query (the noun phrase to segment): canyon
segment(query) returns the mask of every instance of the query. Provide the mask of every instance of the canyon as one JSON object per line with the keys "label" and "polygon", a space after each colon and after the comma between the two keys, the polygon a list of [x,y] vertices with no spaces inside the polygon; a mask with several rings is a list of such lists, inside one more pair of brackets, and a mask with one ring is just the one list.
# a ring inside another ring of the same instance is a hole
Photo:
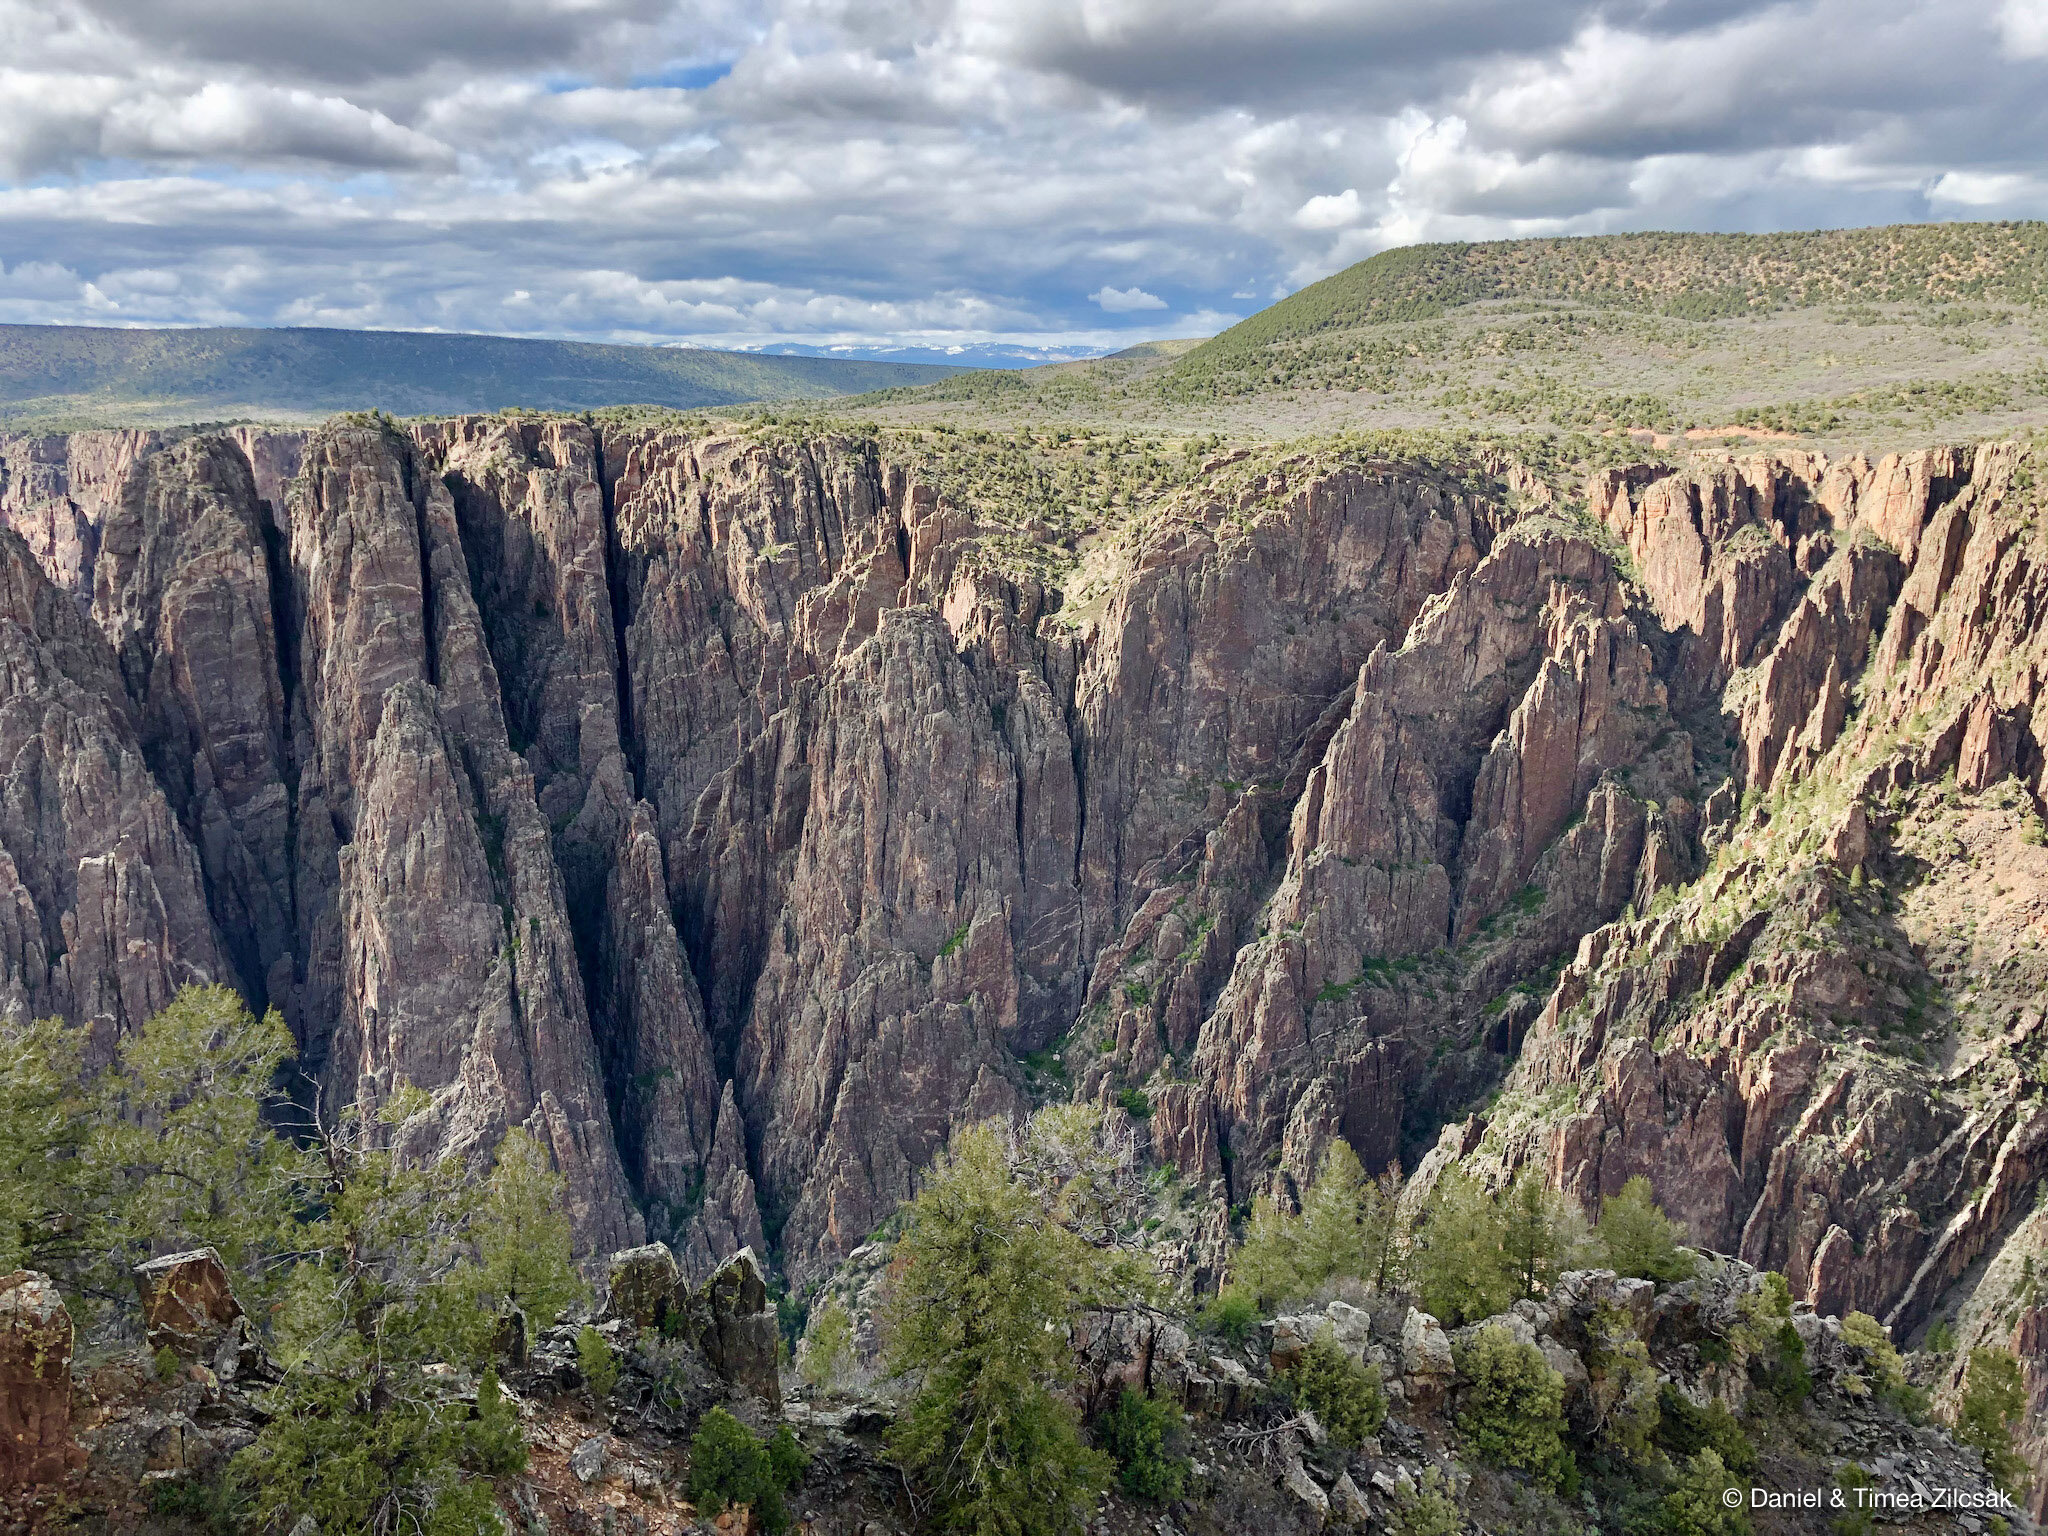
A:
{"label": "canyon", "polygon": [[1188,1277],[1213,1275],[1244,1201],[1296,1191],[1335,1136],[1424,1189],[1444,1166],[1535,1167],[1590,1206],[1642,1173],[1702,1247],[1784,1271],[1796,1298],[1887,1319],[1901,1338],[1941,1320],[2026,1352],[2036,1425],[2048,1403],[2048,1314],[2016,1276],[2048,1238],[2034,1204],[2048,1168],[2042,693],[2048,574],[2034,452],[2008,443],[1834,459],[1792,451],[1547,470],[1501,454],[1394,458],[1341,444],[1225,453],[1123,518],[1077,530],[1009,517],[958,492],[916,434],[514,415],[408,423],[349,416],[316,430],[98,431],[0,441],[0,1007],[85,1028],[95,1063],[188,981],[221,980],[288,1021],[319,1113],[423,1087],[432,1104],[397,1131],[411,1143],[479,1155],[524,1125],[567,1176],[578,1245],[597,1254],[663,1239],[693,1280],[750,1244],[797,1290],[822,1280],[894,1213],[954,1128],[1069,1093],[1131,1113],[1157,1159],[1211,1197],[1173,1258]]}

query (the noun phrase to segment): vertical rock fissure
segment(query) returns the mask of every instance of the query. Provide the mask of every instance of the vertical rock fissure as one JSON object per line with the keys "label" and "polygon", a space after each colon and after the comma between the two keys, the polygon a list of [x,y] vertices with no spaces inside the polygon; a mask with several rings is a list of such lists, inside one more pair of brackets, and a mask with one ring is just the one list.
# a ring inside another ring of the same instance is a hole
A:
{"label": "vertical rock fissure", "polygon": [[630,591],[627,580],[623,548],[618,534],[613,480],[608,472],[602,431],[593,428],[591,435],[594,471],[599,491],[607,597],[612,629],[614,674],[617,699],[619,738],[635,800],[644,800],[643,773],[644,754],[637,730],[628,644]]}
{"label": "vertical rock fissure", "polygon": [[430,538],[426,520],[426,495],[415,484],[416,477],[412,449],[408,446],[400,451],[401,474],[414,515],[414,527],[420,584],[424,663],[427,683],[438,690],[440,685],[439,633],[433,577],[430,560]]}

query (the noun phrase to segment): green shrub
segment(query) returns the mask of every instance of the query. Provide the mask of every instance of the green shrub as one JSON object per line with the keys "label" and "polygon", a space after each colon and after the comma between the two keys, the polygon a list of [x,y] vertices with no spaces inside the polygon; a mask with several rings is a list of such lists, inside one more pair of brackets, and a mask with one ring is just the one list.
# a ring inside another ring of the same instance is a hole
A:
{"label": "green shrub", "polygon": [[181,1522],[180,1528],[204,1531],[210,1536],[232,1536],[246,1528],[243,1523],[247,1504],[227,1480],[179,1476],[160,1478],[149,1484],[149,1507],[152,1514]]}
{"label": "green shrub", "polygon": [[1639,1176],[1628,1180],[1620,1195],[1604,1199],[1596,1236],[1605,1264],[1621,1276],[1647,1279],[1659,1284],[1675,1283],[1691,1277],[1697,1267],[1694,1257],[1679,1245],[1685,1229],[1668,1218],[1654,1200],[1650,1180]]}
{"label": "green shrub", "polygon": [[1564,1381],[1533,1345],[1520,1343],[1498,1326],[1486,1327],[1458,1352],[1456,1364],[1469,1384],[1464,1390],[1456,1422],[1477,1456],[1496,1466],[1524,1470],[1552,1489],[1567,1489],[1576,1484],[1576,1469],[1562,1439]]}
{"label": "green shrub", "polygon": [[1431,1465],[1425,1469],[1415,1488],[1399,1499],[1391,1524],[1396,1536],[1458,1536],[1463,1528],[1463,1517],[1441,1470]]}
{"label": "green shrub", "polygon": [[1659,1390],[1659,1414],[1654,1441],[1676,1461],[1682,1463],[1701,1450],[1713,1450],[1728,1470],[1742,1475],[1751,1472],[1756,1464],[1756,1451],[1736,1418],[1721,1400],[1713,1399],[1704,1407],[1698,1406],[1668,1382]]}
{"label": "green shrub", "polygon": [[787,1423],[779,1424],[767,1443],[767,1451],[770,1474],[780,1488],[789,1489],[797,1485],[809,1469],[810,1458]]}
{"label": "green shrub", "polygon": [[1183,1496],[1191,1470],[1191,1460],[1184,1452],[1186,1437],[1183,1415],[1177,1405],[1126,1389],[1098,1420],[1095,1429],[1096,1444],[1117,1462],[1121,1487],[1131,1496],[1160,1504]]}
{"label": "green shrub", "polygon": [[493,1477],[525,1472],[528,1464],[528,1453],[516,1411],[502,1389],[495,1366],[486,1366],[479,1380],[475,1424],[471,1439],[477,1469]]}
{"label": "green shrub", "polygon": [[1148,1119],[1153,1111],[1149,1098],[1142,1090],[1135,1088],[1127,1088],[1118,1093],[1116,1103],[1128,1114],[1135,1119]]}
{"label": "green shrub", "polygon": [[1636,1334],[1628,1318],[1617,1309],[1604,1305],[1597,1308],[1589,1331],[1593,1342],[1586,1359],[1589,1372],[1588,1393],[1594,1412],[1594,1437],[1603,1448],[1628,1463],[1639,1464],[1649,1460],[1651,1442],[1661,1419],[1658,1376],[1644,1343]]}
{"label": "green shrub", "polygon": [[1386,1416],[1386,1401],[1378,1365],[1363,1365],[1326,1334],[1311,1342],[1300,1361],[1287,1375],[1297,1400],[1313,1413],[1339,1447],[1350,1449],[1378,1431]]}
{"label": "green shrub", "polygon": [[1979,1450],[1987,1470],[2004,1490],[2017,1496],[2026,1482],[2026,1465],[2013,1449],[2013,1429],[2026,1410],[2026,1394],[2018,1362],[2006,1350],[1981,1346],[1971,1351],[1955,1426],[1956,1438]]}
{"label": "green shrub", "polygon": [[1874,1510],[1864,1499],[1863,1492],[1876,1486],[1874,1477],[1858,1463],[1850,1460],[1837,1470],[1833,1481],[1842,1498],[1842,1512],[1830,1522],[1834,1536],[1870,1536],[1875,1527]]}
{"label": "green shrub", "polygon": [[1234,1344],[1242,1344],[1249,1340],[1259,1323],[1260,1314],[1255,1300],[1242,1289],[1232,1285],[1220,1292],[1201,1313],[1199,1321],[1202,1327],[1211,1333]]}
{"label": "green shrub", "polygon": [[1766,1271],[1760,1274],[1758,1288],[1738,1298],[1737,1317],[1724,1338],[1732,1357],[1755,1373],[1763,1369],[1763,1361],[1774,1355],[1779,1324],[1790,1317],[1791,1304],[1789,1283],[1778,1272]]}
{"label": "green shrub", "polygon": [[1868,1385],[1878,1399],[1909,1420],[1924,1421],[1930,1408],[1929,1396],[1909,1381],[1903,1361],[1882,1324],[1866,1313],[1852,1312],[1841,1320],[1844,1340],[1863,1351],[1869,1370]]}
{"label": "green shrub", "polygon": [[800,1481],[809,1461],[787,1425],[778,1426],[775,1436],[766,1443],[726,1410],[715,1406],[703,1416],[691,1445],[688,1495],[701,1514],[715,1515],[735,1506],[749,1509],[765,1531],[778,1534],[790,1525],[783,1492]]}
{"label": "green shrub", "polygon": [[852,1355],[852,1318],[836,1295],[828,1298],[811,1325],[801,1371],[804,1380],[815,1389],[828,1390],[835,1386],[845,1371]]}
{"label": "green shrub", "polygon": [[1750,1521],[1741,1501],[1730,1507],[1725,1494],[1739,1486],[1714,1450],[1704,1448],[1689,1459],[1674,1486],[1663,1498],[1658,1525],[1661,1536],[1748,1536]]}
{"label": "green shrub", "polygon": [[616,1385],[619,1373],[617,1361],[608,1343],[594,1326],[586,1325],[578,1333],[575,1344],[579,1368],[589,1391],[601,1402],[609,1397]]}
{"label": "green shrub", "polygon": [[1811,1373],[1806,1363],[1804,1344],[1793,1323],[1788,1319],[1778,1325],[1764,1360],[1763,1378],[1766,1386],[1787,1408],[1797,1409],[1811,1394],[1813,1385]]}

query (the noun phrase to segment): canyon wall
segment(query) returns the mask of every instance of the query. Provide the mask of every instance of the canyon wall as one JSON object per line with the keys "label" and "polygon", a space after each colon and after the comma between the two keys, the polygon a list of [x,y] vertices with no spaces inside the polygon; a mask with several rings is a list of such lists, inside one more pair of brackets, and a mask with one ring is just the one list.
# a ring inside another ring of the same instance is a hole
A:
{"label": "canyon wall", "polygon": [[[579,1241],[596,1250],[662,1235],[700,1272],[741,1241],[769,1247],[796,1282],[825,1272],[890,1214],[955,1126],[1067,1091],[1142,1114],[1156,1154],[1230,1203],[1295,1186],[1337,1134],[1375,1165],[1534,1161],[1589,1204],[1643,1172],[1704,1242],[1786,1270],[1803,1294],[1918,1321],[2007,1233],[2048,1165],[2032,899],[2043,756],[2033,730],[2044,588],[2031,484],[2010,448],[1838,462],[1795,454],[1601,472],[1588,487],[1545,485],[1524,471],[1325,455],[1225,462],[1078,552],[1111,579],[1084,604],[1004,547],[1056,538],[965,504],[914,445],[764,431],[720,436],[525,416],[217,434],[93,433],[0,442],[0,1006],[88,1026],[98,1060],[185,980],[222,978],[289,1021],[323,1111],[417,1084],[433,1101],[400,1135],[481,1154],[511,1125],[530,1127],[569,1175]],[[2002,872],[1977,893],[1934,837]],[[1971,950],[1941,938],[1960,902],[1978,902]],[[1958,979],[1930,1005],[1939,968],[1987,965],[1997,985]],[[1912,1052],[1879,1027],[1916,1009]]]}

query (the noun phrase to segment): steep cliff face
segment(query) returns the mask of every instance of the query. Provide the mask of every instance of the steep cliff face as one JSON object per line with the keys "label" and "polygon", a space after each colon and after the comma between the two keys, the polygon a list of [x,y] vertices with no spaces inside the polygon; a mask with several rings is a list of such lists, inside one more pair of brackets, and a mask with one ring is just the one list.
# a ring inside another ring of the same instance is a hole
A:
{"label": "steep cliff face", "polygon": [[[1842,468],[1781,467],[1780,496],[1807,494],[1808,540],[1833,544],[1774,632],[1761,632],[1722,709],[1751,792],[1728,811],[1701,879],[1666,902],[1587,936],[1543,1009],[1492,1125],[1460,1127],[1456,1138],[1508,1163],[1534,1159],[1588,1201],[1645,1172],[1701,1241],[1779,1269],[1823,1310],[1865,1309],[1913,1331],[1948,1309],[1950,1288],[2016,1240],[2048,1166],[2039,928],[2048,878],[2039,817],[2043,755],[2032,726],[2043,673],[2039,620],[2044,594],[2035,494],[2011,451],[1993,448]],[[1639,533],[1650,497],[1609,503],[1609,522]],[[1660,599],[1682,627],[1703,611],[1675,584]]]}
{"label": "steep cliff face", "polygon": [[89,1030],[88,1065],[105,1064],[120,1038],[164,1005],[181,985],[219,975],[224,967],[207,910],[200,863],[145,759],[137,710],[125,690],[111,649],[72,599],[49,583],[19,537],[0,533],[0,832],[0,986],[7,1008],[21,1018],[60,1015]]}
{"label": "steep cliff face", "polygon": [[[2010,448],[1835,463],[1794,455],[1602,472],[1581,493],[1504,464],[1453,471],[1343,453],[1224,461],[1079,549],[957,492],[914,441],[676,431],[519,416],[288,434],[98,434],[0,441],[5,546],[6,1006],[91,1023],[102,1054],[184,979],[224,977],[289,1018],[328,1106],[421,1085],[434,1104],[405,1134],[481,1150],[512,1124],[531,1126],[571,1174],[579,1233],[592,1249],[661,1235],[698,1271],[740,1243],[765,1243],[798,1281],[825,1271],[888,1215],[953,1128],[1056,1088],[1146,1111],[1155,1154],[1234,1201],[1299,1178],[1338,1134],[1373,1163],[1536,1160],[1588,1201],[1645,1171],[1702,1240],[1786,1270],[1814,1300],[1922,1319],[2009,1233],[2044,1167],[2032,899],[2043,753],[2033,733],[2041,599],[2029,464]],[[1463,1116],[1506,1079],[1489,1118]]]}

